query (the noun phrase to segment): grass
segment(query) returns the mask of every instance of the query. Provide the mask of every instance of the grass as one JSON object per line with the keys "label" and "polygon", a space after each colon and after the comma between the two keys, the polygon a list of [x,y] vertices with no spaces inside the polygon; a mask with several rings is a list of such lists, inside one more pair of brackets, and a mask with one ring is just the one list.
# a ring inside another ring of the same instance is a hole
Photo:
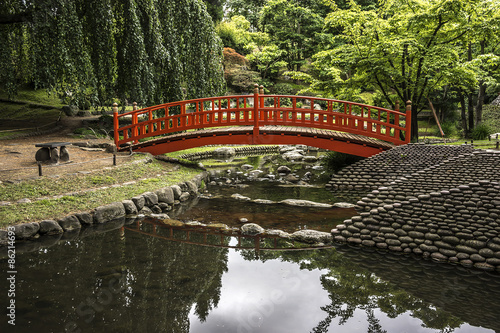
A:
{"label": "grass", "polygon": [[[17,101],[54,106],[55,108],[59,108],[64,105],[60,98],[54,93],[50,93],[45,89],[34,90],[27,88],[19,88],[17,95],[12,98]],[[8,94],[4,91],[0,90],[0,98],[5,99],[9,99]]]}
{"label": "grass", "polygon": [[[71,175],[56,179],[50,178],[44,178],[24,181],[16,184],[0,184],[0,196],[2,200],[15,201],[25,198],[36,201],[26,204],[18,204],[0,207],[0,228],[8,225],[56,218],[83,211],[90,211],[99,206],[132,198],[145,192],[172,185],[191,179],[198,174],[199,170],[183,167],[177,168],[172,165],[154,160],[150,163],[135,163],[116,168],[107,169],[85,175]],[[133,179],[138,180],[133,184],[117,187],[111,187],[111,185],[126,183]],[[64,195],[57,199],[50,199],[34,200],[41,197],[57,195]],[[72,193],[75,189],[79,189],[78,193]]]}
{"label": "grass", "polygon": [[[495,140],[490,141],[488,140],[474,140],[473,143],[474,147],[481,149],[494,149],[496,148],[496,144]],[[470,144],[472,140],[468,139],[462,139],[454,142],[448,143],[444,145],[455,145]],[[443,145],[445,144],[443,143],[439,143],[439,145]]]}
{"label": "grass", "polygon": [[[26,92],[22,90],[17,98],[22,98],[27,104],[0,102],[0,131],[0,139],[10,137],[14,135],[30,134],[34,130],[24,130],[28,128],[48,129],[43,126],[55,123],[61,115],[60,108],[61,104],[46,96],[46,92],[36,91]],[[30,105],[30,103],[42,104],[46,105],[51,104],[53,108],[40,107],[35,105]],[[0,92],[0,98],[7,98],[4,93]]]}

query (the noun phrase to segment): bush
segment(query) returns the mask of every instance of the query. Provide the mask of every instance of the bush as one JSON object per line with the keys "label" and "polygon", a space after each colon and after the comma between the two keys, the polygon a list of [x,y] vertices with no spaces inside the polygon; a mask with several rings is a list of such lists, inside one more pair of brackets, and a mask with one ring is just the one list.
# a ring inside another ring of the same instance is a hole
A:
{"label": "bush", "polygon": [[336,172],[347,166],[359,161],[364,158],[359,156],[342,153],[332,151],[327,153],[325,157],[321,162],[322,166],[326,169],[331,172]]}
{"label": "bush", "polygon": [[295,91],[292,84],[287,83],[277,83],[279,84],[275,84],[272,89],[275,94],[282,95],[294,95],[295,93]]}
{"label": "bush", "polygon": [[492,132],[492,133],[496,133],[500,132],[500,105],[485,105],[483,108],[483,120],[484,124],[488,126]]}
{"label": "bush", "polygon": [[471,135],[472,139],[477,140],[483,140],[487,139],[491,132],[490,128],[486,125],[485,124],[481,124],[477,126],[476,126],[472,132]]}
{"label": "bush", "polygon": [[[455,136],[457,133],[456,123],[451,121],[447,121],[440,124],[445,136],[448,137]],[[441,133],[439,131],[439,129],[437,129],[436,137],[437,136],[441,137]]]}

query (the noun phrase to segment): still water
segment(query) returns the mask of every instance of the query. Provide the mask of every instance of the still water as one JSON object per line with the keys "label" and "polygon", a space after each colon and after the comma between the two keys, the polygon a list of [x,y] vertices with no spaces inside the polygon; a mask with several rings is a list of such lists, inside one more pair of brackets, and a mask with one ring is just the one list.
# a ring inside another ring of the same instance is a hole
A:
{"label": "still water", "polygon": [[[151,231],[154,226],[150,223],[141,222],[106,232],[92,229],[83,230],[78,238],[54,241],[54,245],[17,255],[16,308],[16,327],[9,326],[5,315],[0,322],[0,332],[267,332],[500,332],[500,277],[405,256],[395,256],[345,247],[313,250],[258,251],[219,247],[190,244],[183,230],[157,231],[163,238],[141,233]],[[231,246],[237,243],[235,237],[226,236],[222,243]],[[7,261],[2,259],[0,265],[7,267]],[[6,300],[1,306],[6,309]],[[33,250],[38,244],[31,244]]]}
{"label": "still water", "polygon": [[[244,237],[230,232],[221,233],[210,227],[193,227],[189,229],[164,224],[160,221],[143,220],[111,223],[52,238],[43,238],[36,242],[16,244],[16,261],[17,274],[15,283],[16,326],[9,325],[7,315],[7,283],[0,283],[0,306],[4,309],[0,324],[0,332],[161,332],[184,333],[282,333],[309,332],[313,333],[340,332],[398,333],[455,332],[500,332],[500,275],[474,271],[408,256],[399,256],[347,247],[312,249],[298,249],[288,240]],[[227,224],[232,227],[241,227],[243,218],[267,228],[277,228],[290,232],[308,228],[327,231],[356,213],[353,209],[292,207],[277,203],[284,199],[304,199],[331,204],[340,201],[321,187],[293,187],[261,181],[247,186],[243,183],[209,187],[210,197],[197,199],[176,207],[169,215],[177,220]],[[240,194],[253,199],[273,200],[274,204],[259,204],[230,199],[232,194]],[[8,259],[0,259],[4,282],[7,277]],[[7,257],[3,249],[0,258]]]}
{"label": "still water", "polygon": [[[291,233],[303,229],[311,229],[328,232],[340,223],[356,214],[355,208],[340,208],[336,207],[326,208],[290,206],[279,202],[288,199],[305,199],[318,203],[333,204],[340,201],[323,187],[315,186],[293,186],[264,182],[239,183],[238,186],[208,186],[210,196],[198,198],[186,205],[179,205],[169,212],[170,217],[184,221],[196,221],[207,224],[212,223],[224,223],[231,227],[240,227],[244,224],[239,221],[244,218],[250,223],[256,223],[267,229],[280,229]],[[235,194],[239,194],[253,200],[270,200],[274,204],[263,204],[240,201],[230,197]]]}

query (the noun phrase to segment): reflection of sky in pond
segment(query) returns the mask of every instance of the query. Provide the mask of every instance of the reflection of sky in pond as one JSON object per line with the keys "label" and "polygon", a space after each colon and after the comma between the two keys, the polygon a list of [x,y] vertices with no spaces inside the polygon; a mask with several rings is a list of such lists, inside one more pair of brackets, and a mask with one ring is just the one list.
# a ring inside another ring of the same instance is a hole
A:
{"label": "reflection of sky in pond", "polygon": [[[275,260],[261,261],[246,261],[237,251],[229,250],[228,271],[222,276],[222,286],[219,304],[208,316],[206,322],[202,323],[194,313],[194,309],[189,313],[191,333],[230,333],[271,333],[312,332],[327,315],[321,308],[331,303],[328,292],[323,289],[320,280],[320,276],[327,273],[327,270],[301,270],[297,264]],[[374,314],[379,323],[382,330],[372,332],[402,333],[439,332],[439,330],[422,327],[421,319],[413,318],[409,311],[392,319],[378,309],[375,309]],[[326,331],[320,332],[369,332],[366,312],[358,308],[346,323],[339,325],[339,318],[334,318]],[[480,332],[495,332],[490,330],[464,324],[452,331],[455,333]]]}

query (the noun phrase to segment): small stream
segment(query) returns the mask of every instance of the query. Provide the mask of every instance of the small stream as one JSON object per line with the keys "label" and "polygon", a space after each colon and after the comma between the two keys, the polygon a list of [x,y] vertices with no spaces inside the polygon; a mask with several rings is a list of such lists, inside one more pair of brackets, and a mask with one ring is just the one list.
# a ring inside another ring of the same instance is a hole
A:
{"label": "small stream", "polygon": [[[334,208],[299,207],[278,203],[286,199],[306,199],[316,202],[334,204],[336,199],[322,187],[301,187],[265,182],[254,182],[249,184],[238,184],[238,186],[208,186],[208,192],[211,196],[204,196],[198,199],[186,209],[173,210],[168,216],[185,222],[190,221],[197,221],[205,224],[222,223],[232,227],[238,228],[242,226],[241,219],[245,219],[250,223],[256,223],[266,229],[279,229],[291,233],[303,229],[313,229],[328,232],[338,224],[355,215],[356,211],[352,208]],[[273,201],[273,204],[265,203],[246,202],[230,197],[236,193],[254,200],[260,199]]]}
{"label": "small stream", "polygon": [[[161,222],[145,219],[104,232],[98,227],[82,230],[79,235],[56,237],[41,244],[19,244],[20,248],[31,247],[31,252],[18,251],[16,258],[16,326],[9,325],[5,314],[0,321],[0,332],[130,332],[221,333],[368,332],[372,333],[395,332],[421,333],[426,332],[500,332],[500,275],[437,263],[412,256],[400,256],[344,246],[319,249],[289,248],[289,242],[283,242],[280,250],[254,250],[257,241],[263,245],[270,240],[240,237],[230,234],[218,234],[212,230],[162,226]],[[173,219],[241,227],[243,218],[267,228],[291,232],[302,229],[328,230],[355,214],[354,208],[310,208],[289,206],[279,202],[285,199],[305,199],[320,203],[334,204],[346,200],[337,198],[320,186],[321,169],[307,184],[293,186],[277,179],[244,176],[239,167],[235,167],[213,184],[209,184],[200,198],[178,206],[168,214]],[[265,204],[235,199],[233,194],[274,202]],[[0,259],[0,265],[7,272],[8,259]],[[2,283],[0,293],[7,295],[7,283]],[[3,297],[0,305],[6,310],[7,300]],[[309,169],[301,170],[296,172],[301,178]],[[253,160],[243,159],[242,164]],[[274,171],[265,170],[264,175]]]}

